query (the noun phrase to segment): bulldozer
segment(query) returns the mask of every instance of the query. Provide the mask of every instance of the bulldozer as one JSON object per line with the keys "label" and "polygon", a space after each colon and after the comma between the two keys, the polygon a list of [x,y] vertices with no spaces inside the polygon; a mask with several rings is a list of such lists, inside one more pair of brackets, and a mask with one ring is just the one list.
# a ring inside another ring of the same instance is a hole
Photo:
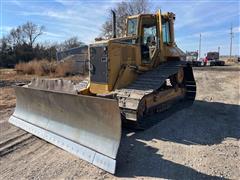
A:
{"label": "bulldozer", "polygon": [[98,41],[88,46],[89,70],[89,81],[81,83],[74,83],[71,81],[60,79],[34,79],[28,84],[23,84],[15,86],[15,90],[17,99],[15,111],[9,120],[9,122],[87,161],[104,170],[114,174],[116,170],[116,160],[121,138],[122,124],[134,124],[135,127],[141,127],[141,122],[144,122],[145,118],[153,114],[165,111],[181,100],[193,102],[196,94],[196,85],[193,73],[192,68],[185,60],[185,53],[177,47],[174,38],[174,26],[175,14],[171,12],[163,13],[159,10],[156,14],[141,14],[128,17],[126,21],[126,34],[122,37],[116,37],[116,15],[114,11],[112,14],[113,18],[112,29],[112,39]]}

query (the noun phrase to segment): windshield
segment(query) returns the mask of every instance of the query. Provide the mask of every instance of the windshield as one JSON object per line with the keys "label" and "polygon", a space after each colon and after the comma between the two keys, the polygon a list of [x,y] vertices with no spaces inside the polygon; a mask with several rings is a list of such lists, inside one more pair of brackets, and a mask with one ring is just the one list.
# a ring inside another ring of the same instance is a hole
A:
{"label": "windshield", "polygon": [[133,19],[128,19],[128,24],[127,35],[129,36],[138,34],[137,33],[137,18],[131,18]]}

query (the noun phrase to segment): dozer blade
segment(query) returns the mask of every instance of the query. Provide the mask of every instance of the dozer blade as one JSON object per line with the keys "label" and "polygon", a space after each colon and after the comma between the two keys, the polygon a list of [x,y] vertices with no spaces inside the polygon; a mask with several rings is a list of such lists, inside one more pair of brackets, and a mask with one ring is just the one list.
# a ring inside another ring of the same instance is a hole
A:
{"label": "dozer blade", "polygon": [[17,102],[14,114],[10,117],[9,122],[45,140],[67,151],[72,153],[85,160],[111,173],[115,174],[116,161],[116,157],[120,142],[121,134],[121,121],[119,108],[116,100],[89,96],[71,94],[59,92],[16,86],[15,90],[17,98]]}

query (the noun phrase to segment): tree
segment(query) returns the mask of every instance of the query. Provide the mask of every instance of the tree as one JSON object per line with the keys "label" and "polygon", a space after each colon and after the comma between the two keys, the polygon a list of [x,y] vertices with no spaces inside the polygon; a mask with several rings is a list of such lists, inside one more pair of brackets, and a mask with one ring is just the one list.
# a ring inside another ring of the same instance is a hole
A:
{"label": "tree", "polygon": [[73,48],[78,47],[84,44],[84,43],[79,40],[78,37],[74,36],[75,37],[72,37],[66,40],[62,43],[60,44],[58,49],[61,50],[67,50]]}
{"label": "tree", "polygon": [[23,43],[24,43],[25,40],[23,39],[25,38],[23,33],[22,28],[23,27],[19,26],[15,29],[14,27],[10,32],[10,33],[7,38],[8,38],[8,40],[12,47],[15,46],[17,46]]}
{"label": "tree", "polygon": [[40,26],[40,27],[37,25],[31,22],[27,22],[26,24],[22,25],[22,30],[24,33],[24,35],[26,39],[26,43],[32,48],[33,48],[33,45],[36,40],[39,36],[43,34],[43,30],[45,29],[44,26]]}
{"label": "tree", "polygon": [[38,26],[30,21],[26,23],[11,30],[8,35],[4,36],[5,37],[0,38],[0,67],[14,67],[14,65],[20,62],[26,62],[30,61],[34,59],[45,59],[49,60],[56,59],[56,54],[57,50],[65,50],[83,45],[84,43],[80,41],[77,37],[72,37],[59,44],[47,42],[43,43],[37,43],[36,40],[39,36],[43,34],[44,26]]}
{"label": "tree", "polygon": [[6,37],[4,35],[0,40],[0,46],[1,52],[4,52],[8,47],[8,41]]}
{"label": "tree", "polygon": [[15,62],[15,57],[13,53],[12,47],[9,44],[8,38],[4,36],[0,39],[0,67],[13,67]]}
{"label": "tree", "polygon": [[[126,19],[127,17],[132,15],[150,12],[150,2],[147,0],[137,0],[139,1],[133,0],[129,0],[131,1],[125,1],[117,3],[115,8],[112,9],[116,12],[117,36],[120,37],[124,35],[126,30]],[[112,19],[110,15],[108,19],[103,25],[102,28],[102,33],[101,35],[106,38],[110,38],[112,35]]]}

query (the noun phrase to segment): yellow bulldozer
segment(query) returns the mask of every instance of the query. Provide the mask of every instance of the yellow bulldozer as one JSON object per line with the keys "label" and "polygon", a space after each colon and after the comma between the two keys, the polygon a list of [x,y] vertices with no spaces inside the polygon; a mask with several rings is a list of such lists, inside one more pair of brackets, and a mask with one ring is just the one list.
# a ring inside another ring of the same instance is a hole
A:
{"label": "yellow bulldozer", "polygon": [[170,12],[162,14],[160,10],[155,14],[141,14],[128,17],[126,23],[126,32],[125,36],[116,38],[116,16],[113,11],[113,27],[112,38],[108,40],[97,41],[88,46],[88,56],[90,63],[89,82],[84,82],[77,84],[70,81],[59,79],[35,79],[29,84],[15,86],[17,101],[15,111],[9,120],[9,122],[97,166],[111,173],[115,174],[116,164],[116,158],[121,138],[122,127],[122,123],[133,124],[137,127],[144,121],[146,117],[158,112],[164,111],[181,99],[184,100],[194,101],[196,92],[196,85],[191,66],[184,61],[185,55],[177,46],[174,40],[174,26],[175,14]]}

